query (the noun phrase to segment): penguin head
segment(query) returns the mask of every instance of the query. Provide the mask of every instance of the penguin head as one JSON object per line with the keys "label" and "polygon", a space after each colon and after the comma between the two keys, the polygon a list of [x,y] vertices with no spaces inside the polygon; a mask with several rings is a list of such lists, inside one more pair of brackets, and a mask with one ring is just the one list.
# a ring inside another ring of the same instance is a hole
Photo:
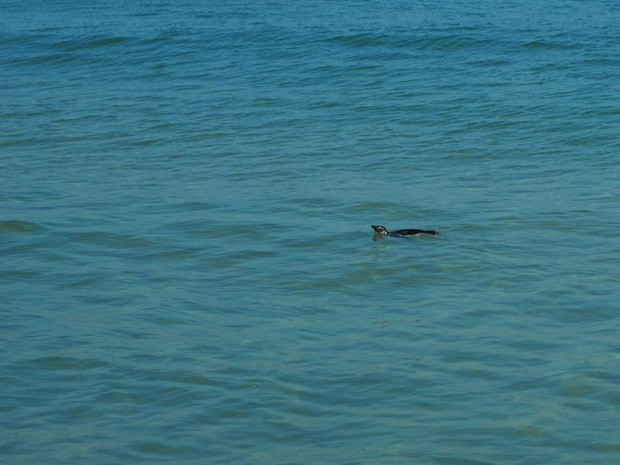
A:
{"label": "penguin head", "polygon": [[371,225],[372,229],[374,230],[376,234],[385,235],[389,234],[388,233],[388,231],[384,226],[378,225]]}

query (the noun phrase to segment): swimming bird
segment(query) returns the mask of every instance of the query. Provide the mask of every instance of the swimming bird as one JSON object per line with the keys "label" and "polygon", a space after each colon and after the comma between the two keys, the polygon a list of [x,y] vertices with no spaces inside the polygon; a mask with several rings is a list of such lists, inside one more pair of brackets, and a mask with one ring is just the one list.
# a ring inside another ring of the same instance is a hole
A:
{"label": "swimming bird", "polygon": [[434,230],[410,229],[403,229],[390,232],[383,226],[379,225],[371,225],[372,229],[376,232],[374,233],[381,236],[403,237],[412,236],[416,236],[422,234],[427,234],[434,235],[439,234]]}

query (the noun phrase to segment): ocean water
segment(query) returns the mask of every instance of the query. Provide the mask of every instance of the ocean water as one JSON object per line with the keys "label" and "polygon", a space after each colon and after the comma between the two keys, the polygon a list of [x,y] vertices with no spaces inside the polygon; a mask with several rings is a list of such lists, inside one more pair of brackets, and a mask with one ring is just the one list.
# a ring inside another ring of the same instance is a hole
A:
{"label": "ocean water", "polygon": [[[283,465],[410,464],[527,465],[620,463],[620,178],[620,3],[611,0],[547,1],[308,0],[300,3],[271,0],[89,2],[4,0],[0,10],[0,464],[222,464]],[[369,224],[439,230],[439,236],[374,239]]]}

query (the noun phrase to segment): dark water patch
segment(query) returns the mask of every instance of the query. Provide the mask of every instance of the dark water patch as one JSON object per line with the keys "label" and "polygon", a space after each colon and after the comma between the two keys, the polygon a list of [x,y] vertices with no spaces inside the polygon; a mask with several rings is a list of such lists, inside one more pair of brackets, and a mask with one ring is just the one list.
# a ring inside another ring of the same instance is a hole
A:
{"label": "dark water patch", "polygon": [[493,40],[489,39],[478,38],[474,36],[449,33],[433,33],[416,36],[393,35],[372,33],[359,33],[357,34],[335,36],[325,39],[325,42],[360,49],[379,47],[383,48],[387,47],[417,50],[457,51],[487,46],[496,44]]}
{"label": "dark water patch", "polygon": [[14,58],[13,63],[18,66],[22,66],[26,67],[43,65],[48,66],[62,66],[74,64],[82,64],[86,65],[98,63],[98,60],[91,56],[84,56],[74,52],[64,52],[60,53],[56,52],[47,52],[42,54],[37,54],[27,57]]}
{"label": "dark water patch", "polygon": [[57,41],[49,45],[50,49],[63,50],[61,51],[71,52],[94,49],[117,46],[123,46],[132,41],[129,37],[109,36],[96,36],[72,37]]}
{"label": "dark water patch", "polygon": [[180,459],[188,454],[188,447],[184,445],[180,446],[169,443],[163,440],[155,442],[140,442],[132,446],[132,450],[141,455],[145,455],[148,457],[155,457],[159,459],[163,457],[173,457],[176,459]]}
{"label": "dark water patch", "polygon": [[567,42],[557,39],[550,38],[548,39],[537,39],[526,42],[521,45],[523,48],[531,50],[573,50],[582,48],[582,44],[571,42]]}
{"label": "dark water patch", "polygon": [[101,368],[107,365],[106,363],[96,359],[79,358],[63,356],[48,356],[30,360],[29,363],[41,369],[52,371],[78,370],[77,371]]}
{"label": "dark water patch", "polygon": [[20,220],[4,220],[0,222],[0,233],[33,233],[40,232],[44,230],[43,226],[36,223]]}
{"label": "dark water patch", "polygon": [[191,322],[181,316],[178,316],[174,314],[164,314],[158,315],[147,315],[143,317],[143,320],[156,326],[165,327],[186,326],[192,324]]}
{"label": "dark water patch", "polygon": [[94,277],[89,277],[85,278],[81,275],[80,275],[69,278],[68,277],[64,280],[68,281],[60,287],[67,289],[71,289],[78,290],[82,289],[86,290],[91,289],[97,289],[102,285],[102,280],[100,276]]}
{"label": "dark water patch", "polygon": [[73,47],[80,49],[100,48],[126,44],[132,41],[132,39],[128,37],[116,37],[112,36],[110,37],[94,37],[84,40],[80,43],[73,44]]}
{"label": "dark water patch", "polygon": [[[31,148],[47,146],[49,148],[59,149],[63,145],[71,145],[91,139],[90,135],[76,136],[71,136],[59,134],[52,137],[37,138],[27,134],[13,134],[4,141],[0,143],[0,147],[7,148],[13,148],[17,149],[26,148]],[[56,112],[53,111],[42,112],[41,116],[50,117]]]}
{"label": "dark water patch", "polygon": [[118,329],[118,328],[114,330],[118,334],[122,335],[130,340],[147,340],[156,336],[153,334],[144,330],[137,329],[131,330],[133,329]]}
{"label": "dark water patch", "polygon": [[152,240],[132,235],[101,231],[93,231],[89,232],[79,232],[65,233],[64,235],[68,241],[83,244],[98,246],[105,248],[118,249],[143,249],[147,250],[157,246],[157,242]]}
{"label": "dark water patch", "polygon": [[505,68],[514,64],[514,62],[503,58],[493,57],[484,57],[473,55],[470,62],[472,66],[484,68]]}
{"label": "dark water patch", "polygon": [[197,200],[193,201],[184,201],[175,205],[175,208],[180,211],[210,212],[215,210],[220,207],[220,204],[216,202],[212,202],[201,200]]}

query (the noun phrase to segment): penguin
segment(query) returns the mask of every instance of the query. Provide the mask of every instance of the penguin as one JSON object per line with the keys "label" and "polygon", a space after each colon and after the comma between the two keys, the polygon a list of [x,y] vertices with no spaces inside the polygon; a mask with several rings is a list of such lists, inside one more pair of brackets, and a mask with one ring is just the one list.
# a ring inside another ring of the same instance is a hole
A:
{"label": "penguin", "polygon": [[371,225],[372,229],[374,230],[376,235],[382,236],[403,237],[413,236],[417,236],[421,234],[427,234],[434,235],[439,234],[434,230],[408,229],[403,229],[390,232],[384,226],[378,225]]}

